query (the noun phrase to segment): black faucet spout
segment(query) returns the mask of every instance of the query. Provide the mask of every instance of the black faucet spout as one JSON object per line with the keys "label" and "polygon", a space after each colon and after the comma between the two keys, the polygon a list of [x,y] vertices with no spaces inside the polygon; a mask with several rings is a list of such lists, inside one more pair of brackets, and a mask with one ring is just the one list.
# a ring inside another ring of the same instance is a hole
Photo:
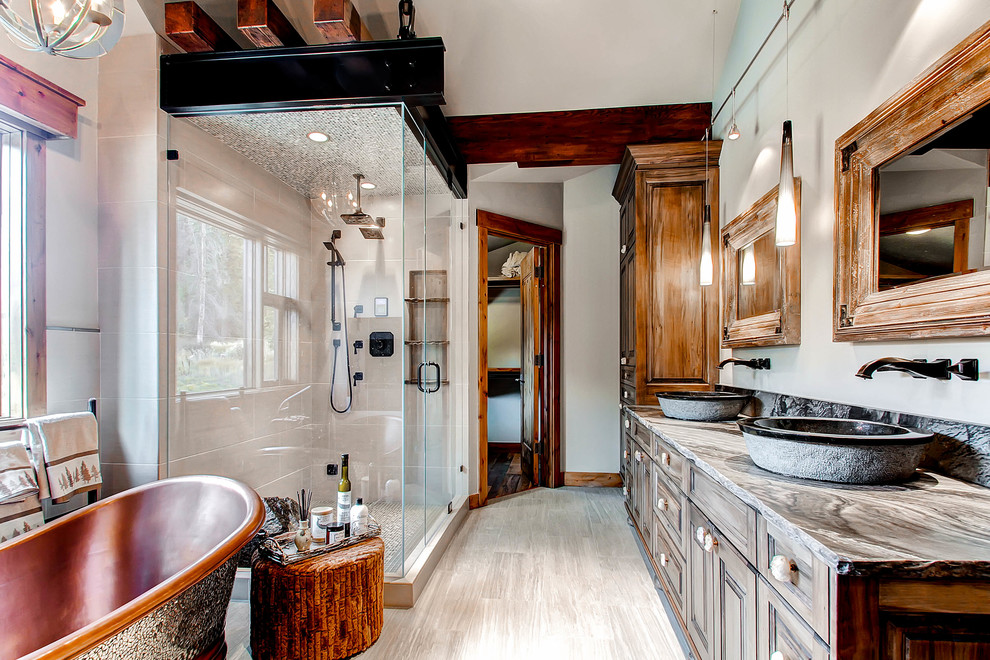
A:
{"label": "black faucet spout", "polygon": [[717,368],[721,369],[728,364],[735,364],[748,367],[755,370],[769,370],[771,365],[769,358],[742,359],[738,358],[727,358],[719,363]]}
{"label": "black faucet spout", "polygon": [[915,360],[895,357],[885,357],[864,364],[855,375],[861,378],[872,379],[874,372],[897,371],[907,373],[916,378],[926,378],[944,380],[950,380],[950,360],[942,359],[930,361],[922,359]]}

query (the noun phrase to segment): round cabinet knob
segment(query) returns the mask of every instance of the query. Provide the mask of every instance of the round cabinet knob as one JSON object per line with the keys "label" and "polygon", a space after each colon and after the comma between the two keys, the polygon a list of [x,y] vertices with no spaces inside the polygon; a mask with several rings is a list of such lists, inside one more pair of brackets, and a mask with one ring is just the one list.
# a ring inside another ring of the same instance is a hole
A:
{"label": "round cabinet knob", "polygon": [[626,399],[628,398],[628,391],[623,391],[623,398]]}
{"label": "round cabinet knob", "polygon": [[699,544],[704,545],[706,533],[703,527],[698,527],[695,532],[695,538]]}
{"label": "round cabinet knob", "polygon": [[624,486],[623,489],[623,493],[624,497],[628,497],[628,487]]}
{"label": "round cabinet knob", "polygon": [[663,510],[667,510],[668,506],[668,501],[664,498],[660,498],[657,505],[658,507],[659,508]]}
{"label": "round cabinet knob", "polygon": [[628,450],[624,450],[623,456],[624,460],[628,460],[629,456],[629,454]]}
{"label": "round cabinet knob", "polygon": [[635,457],[637,462],[642,462],[642,454],[638,449],[635,453]]}
{"label": "round cabinet knob", "polygon": [[627,430],[628,429],[631,427],[631,423],[630,420],[626,419],[625,421],[624,419],[624,426]]}
{"label": "round cabinet knob", "polygon": [[620,249],[620,254],[625,254],[627,250],[627,245],[625,244],[623,244]]}
{"label": "round cabinet knob", "polygon": [[783,555],[775,555],[771,558],[770,565],[770,570],[773,577],[780,582],[788,583],[792,583],[798,571],[795,563],[789,558]]}
{"label": "round cabinet knob", "polygon": [[661,553],[659,559],[661,566],[666,567],[669,561],[668,557],[665,553]]}
{"label": "round cabinet knob", "polygon": [[666,452],[662,452],[661,455],[661,463],[668,466],[670,465],[670,455]]}
{"label": "round cabinet knob", "polygon": [[711,533],[705,533],[704,539],[703,546],[706,552],[710,553],[714,551],[718,543]]}
{"label": "round cabinet knob", "polygon": [[626,357],[622,357],[621,359],[620,357],[620,365],[626,365],[627,363],[627,359]]}
{"label": "round cabinet knob", "polygon": [[776,651],[770,655],[770,660],[787,660],[787,657],[780,651]]}

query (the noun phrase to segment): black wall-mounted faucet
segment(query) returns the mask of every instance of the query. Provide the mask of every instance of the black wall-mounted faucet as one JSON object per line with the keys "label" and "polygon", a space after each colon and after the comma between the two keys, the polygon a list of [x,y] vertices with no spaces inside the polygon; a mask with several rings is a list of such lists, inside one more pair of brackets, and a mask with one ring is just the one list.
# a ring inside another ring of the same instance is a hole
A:
{"label": "black wall-mounted faucet", "polygon": [[949,380],[953,374],[962,380],[975,381],[979,378],[978,359],[963,359],[953,365],[949,359],[939,359],[930,361],[923,359],[909,359],[894,357],[885,357],[864,364],[855,375],[861,378],[871,379],[875,372],[896,371],[910,374],[914,378],[926,379]]}
{"label": "black wall-mounted faucet", "polygon": [[745,366],[755,370],[769,370],[771,366],[770,359],[768,358],[757,358],[748,360],[736,358],[729,358],[720,362],[717,368],[721,369],[728,364],[737,364],[741,366]]}

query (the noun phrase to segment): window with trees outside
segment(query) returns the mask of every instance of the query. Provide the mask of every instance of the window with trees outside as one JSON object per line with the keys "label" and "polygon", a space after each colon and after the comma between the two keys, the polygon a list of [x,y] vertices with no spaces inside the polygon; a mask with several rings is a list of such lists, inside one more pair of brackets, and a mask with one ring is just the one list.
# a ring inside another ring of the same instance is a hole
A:
{"label": "window with trees outside", "polygon": [[0,121],[0,418],[21,418],[26,416],[25,286],[25,168],[24,133]]}
{"label": "window with trees outside", "polygon": [[277,238],[239,219],[180,199],[176,222],[175,289],[176,338],[175,353],[175,392],[190,394],[272,386],[296,382],[299,368],[299,256]]}

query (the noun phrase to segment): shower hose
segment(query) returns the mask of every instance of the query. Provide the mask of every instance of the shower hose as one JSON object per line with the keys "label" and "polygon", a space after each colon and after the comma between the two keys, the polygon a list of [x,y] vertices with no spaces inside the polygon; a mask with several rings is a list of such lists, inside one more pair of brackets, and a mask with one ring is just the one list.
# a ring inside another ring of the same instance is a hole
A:
{"label": "shower hose", "polygon": [[[333,338],[334,357],[332,367],[329,402],[332,410],[339,414],[348,412],[351,407],[353,395],[353,387],[351,374],[350,355],[348,348],[347,325],[345,290],[345,279],[344,266],[333,262],[331,266],[331,322],[332,332],[337,333],[339,324],[342,337]],[[346,369],[347,392],[346,405],[342,408],[338,408],[334,400],[334,396],[340,351],[342,345]],[[336,295],[337,291],[336,280],[336,273],[338,266],[341,271],[341,302],[342,322],[338,324],[336,314]],[[335,262],[339,259],[335,257]]]}

